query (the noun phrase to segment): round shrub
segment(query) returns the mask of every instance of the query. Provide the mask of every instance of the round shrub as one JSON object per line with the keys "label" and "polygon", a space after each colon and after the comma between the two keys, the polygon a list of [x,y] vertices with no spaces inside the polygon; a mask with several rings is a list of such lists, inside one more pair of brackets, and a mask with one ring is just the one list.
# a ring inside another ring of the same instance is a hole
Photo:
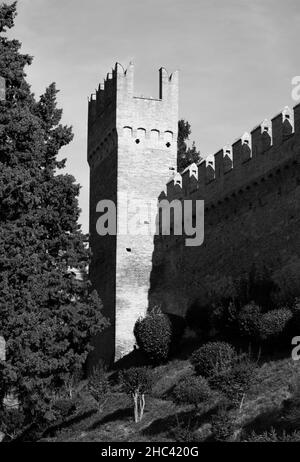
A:
{"label": "round shrub", "polygon": [[185,376],[175,387],[173,391],[174,401],[179,404],[191,404],[197,407],[201,403],[206,401],[210,397],[211,393],[210,387],[207,381],[204,377],[198,376],[199,377],[191,376]]}
{"label": "round shrub", "polygon": [[282,337],[286,331],[293,316],[291,310],[286,308],[279,309],[273,310],[262,315],[260,323],[259,332],[260,339],[264,342],[269,343],[277,340]]}
{"label": "round shrub", "polygon": [[134,333],[136,340],[138,346],[144,354],[148,357],[150,361],[157,364],[167,360],[170,353],[172,338],[172,332],[171,323],[167,315],[166,315],[159,310],[152,310],[143,318],[139,318],[136,323],[134,329]]}
{"label": "round shrub", "polygon": [[248,304],[243,307],[239,313],[237,318],[239,334],[243,337],[253,340],[257,339],[258,334],[260,325],[261,317],[261,310],[259,306],[252,302],[252,303]]}
{"label": "round shrub", "polygon": [[202,346],[192,354],[191,360],[190,360],[197,374],[205,377],[209,377],[218,373],[224,372],[230,369],[236,357],[236,351],[231,345],[226,342],[221,342],[208,342]]}
{"label": "round shrub", "polygon": [[225,396],[230,403],[236,406],[240,404],[243,397],[252,385],[254,377],[254,373],[256,366],[253,362],[243,355],[238,358],[238,359],[229,371],[225,371],[210,378],[209,383],[212,389],[218,390],[220,392]]}

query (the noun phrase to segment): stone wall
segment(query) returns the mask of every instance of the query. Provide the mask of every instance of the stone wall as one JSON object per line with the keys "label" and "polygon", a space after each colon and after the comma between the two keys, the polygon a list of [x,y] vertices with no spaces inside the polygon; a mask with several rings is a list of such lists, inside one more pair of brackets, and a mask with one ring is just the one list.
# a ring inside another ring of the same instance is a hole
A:
{"label": "stone wall", "polygon": [[150,304],[162,303],[164,310],[183,316],[197,298],[205,302],[206,286],[207,282],[213,280],[217,281],[229,276],[235,277],[251,270],[252,267],[265,265],[271,269],[280,268],[292,258],[300,255],[300,125],[299,121],[300,105],[294,107],[294,130],[289,120],[288,114],[281,114],[272,120],[272,136],[266,133],[265,127],[261,126],[252,131],[252,137],[237,141],[232,147],[219,151],[213,159],[209,158],[200,164],[196,176],[191,173],[192,167],[185,171],[180,182],[177,177],[167,186],[167,197],[170,201],[176,198],[182,200],[186,198],[204,199],[205,203],[204,225],[205,233],[203,245],[196,247],[185,247],[185,236],[160,236],[156,238],[151,279]]}

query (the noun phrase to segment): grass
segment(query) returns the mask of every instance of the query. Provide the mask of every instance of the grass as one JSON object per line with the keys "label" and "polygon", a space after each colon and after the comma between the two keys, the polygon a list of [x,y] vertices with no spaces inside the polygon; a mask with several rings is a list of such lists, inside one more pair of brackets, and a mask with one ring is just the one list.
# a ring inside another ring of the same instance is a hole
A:
{"label": "grass", "polygon": [[[77,414],[61,424],[51,429],[43,436],[42,441],[129,442],[171,442],[178,441],[183,428],[197,433],[199,439],[210,436],[210,420],[213,414],[217,412],[218,406],[218,399],[214,397],[197,410],[188,405],[176,405],[172,400],[172,390],[182,376],[194,373],[187,359],[175,359],[154,369],[155,384],[150,395],[146,397],[146,405],[144,417],[140,423],[134,424],[132,404],[128,396],[122,393],[117,384],[113,385],[112,393],[100,413],[90,397],[82,395],[82,408],[78,410]],[[261,433],[281,423],[284,404],[290,397],[289,385],[294,375],[300,373],[300,365],[287,357],[285,358],[261,360],[257,370],[255,382],[244,400],[243,406],[238,415],[238,425],[249,433],[253,431]]]}

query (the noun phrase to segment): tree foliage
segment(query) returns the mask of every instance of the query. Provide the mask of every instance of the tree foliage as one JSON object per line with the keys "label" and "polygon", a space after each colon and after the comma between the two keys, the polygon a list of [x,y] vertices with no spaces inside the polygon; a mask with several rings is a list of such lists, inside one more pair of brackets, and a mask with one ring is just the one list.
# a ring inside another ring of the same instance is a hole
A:
{"label": "tree foliage", "polygon": [[106,321],[101,312],[101,302],[96,293],[92,293],[86,277],[79,281],[74,273],[84,274],[89,258],[84,236],[77,221],[80,213],[78,202],[79,186],[71,175],[60,172],[66,161],[57,159],[60,149],[69,144],[73,137],[72,128],[61,124],[62,110],[57,108],[56,98],[58,90],[53,82],[37,101],[26,80],[25,67],[31,64],[33,58],[20,52],[21,42],[8,39],[5,32],[13,26],[16,13],[16,3],[0,6],[0,75],[6,79],[6,101],[0,102],[0,313],[0,333],[7,341],[7,361],[0,364],[1,372],[2,394],[12,389],[19,397],[22,406],[32,414],[46,415],[53,391],[64,383],[85,362],[89,349],[89,338],[105,327]]}
{"label": "tree foliage", "polygon": [[193,353],[190,359],[191,363],[194,367],[196,373],[204,377],[209,377],[219,373],[225,372],[230,370],[235,360],[237,355],[235,349],[229,343],[221,341],[217,341],[215,342],[209,342],[203,345],[197,350]]}
{"label": "tree foliage", "polygon": [[197,408],[199,404],[203,403],[209,399],[212,393],[210,389],[209,385],[207,381],[204,377],[198,376],[185,376],[174,388],[173,393],[174,399],[176,403],[183,404],[189,404],[193,405]]}
{"label": "tree foliage", "polygon": [[192,143],[192,147],[188,147],[186,141],[188,140],[191,133],[191,126],[188,121],[181,119],[178,123],[178,128],[177,151],[177,169],[180,173],[189,165],[193,163],[198,163],[201,159],[200,153],[197,149],[194,142]]}
{"label": "tree foliage", "polygon": [[158,309],[153,309],[143,318],[138,318],[134,327],[134,334],[138,345],[142,352],[146,355],[149,360],[155,364],[158,364],[166,360],[169,356],[171,348],[172,338],[172,328],[170,320],[167,315],[163,313]]}
{"label": "tree foliage", "polygon": [[134,408],[134,414],[135,424],[141,421],[144,413],[145,405],[145,394],[151,391],[153,382],[153,378],[151,372],[151,370],[146,367],[134,367],[120,372],[119,378],[123,389],[128,395],[132,397]]}

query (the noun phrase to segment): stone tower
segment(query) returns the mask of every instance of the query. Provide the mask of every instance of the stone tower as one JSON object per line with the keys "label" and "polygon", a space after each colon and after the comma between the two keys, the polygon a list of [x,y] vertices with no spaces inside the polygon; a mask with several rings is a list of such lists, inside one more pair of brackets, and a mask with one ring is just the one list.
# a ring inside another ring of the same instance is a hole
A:
{"label": "stone tower", "polygon": [[[103,302],[105,316],[110,318],[111,327],[105,333],[94,339],[94,350],[90,359],[92,365],[101,357],[110,362],[117,360],[131,351],[134,345],[133,327],[137,318],[147,311],[154,244],[154,230],[149,210],[149,203],[156,201],[176,167],[177,157],[178,91],[178,72],[169,75],[163,67],[159,72],[159,99],[134,96],[134,67],[131,63],[126,71],[118,62],[114,68],[89,101],[88,124],[88,160],[90,167],[90,244],[92,255],[90,274],[92,284],[97,290]],[[112,200],[116,204],[118,225],[116,235],[100,236],[96,229],[97,221],[101,215],[97,210],[97,204],[104,200]],[[144,232],[134,231],[135,220],[134,207],[135,200],[144,205],[141,224]]]}

